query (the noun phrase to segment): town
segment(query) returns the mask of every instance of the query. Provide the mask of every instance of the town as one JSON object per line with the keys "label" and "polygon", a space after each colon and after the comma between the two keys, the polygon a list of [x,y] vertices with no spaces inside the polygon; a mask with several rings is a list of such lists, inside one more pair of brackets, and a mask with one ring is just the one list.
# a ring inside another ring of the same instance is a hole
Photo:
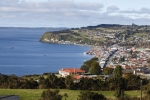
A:
{"label": "town", "polygon": [[60,31],[54,32],[47,32],[41,37],[40,41],[45,42],[49,42],[63,44],[85,45],[87,45],[91,47],[91,49],[84,53],[87,54],[93,55],[98,58],[98,62],[100,66],[102,71],[107,67],[113,69],[118,65],[119,65],[123,68],[122,72],[127,74],[128,73],[132,73],[136,75],[140,75],[141,77],[149,79],[150,77],[150,48],[150,26],[146,25],[140,26],[133,23],[132,25],[127,25],[107,24],[103,24],[95,26],[91,26],[78,28],[73,28],[69,30]]}
{"label": "town", "polygon": [[97,47],[93,48],[93,50],[88,51],[87,54],[91,54],[94,55],[99,58],[99,63],[102,69],[106,67],[112,68],[114,69],[116,65],[121,65],[123,69],[123,73],[132,73],[136,75],[140,75],[144,76],[148,78],[150,78],[149,59],[150,55],[150,49],[146,48],[142,48],[128,47],[125,46],[121,47],[117,45],[113,45],[113,46],[107,48],[103,47]]}
{"label": "town", "polygon": [[[114,70],[117,65],[119,65],[121,66],[123,70],[122,71],[123,74],[129,74],[140,75],[141,77],[149,79],[150,77],[150,70],[149,66],[150,58],[149,60],[150,53],[150,49],[146,48],[146,49],[130,47],[121,47],[117,45],[113,45],[113,46],[107,48],[105,47],[101,47],[97,46],[93,47],[93,49],[86,52],[86,54],[94,55],[94,56],[98,58],[98,61],[102,71],[104,68],[108,67],[113,70]],[[77,72],[80,76],[80,78],[79,77],[76,79],[79,79],[85,76],[82,75],[84,75],[84,71],[77,69],[73,68],[67,69],[64,68],[64,69],[59,70],[59,74],[64,77],[68,76],[66,75],[72,75],[69,72],[77,74]],[[97,75],[89,75],[87,76],[93,77],[97,77]],[[106,76],[107,78],[107,75]]]}

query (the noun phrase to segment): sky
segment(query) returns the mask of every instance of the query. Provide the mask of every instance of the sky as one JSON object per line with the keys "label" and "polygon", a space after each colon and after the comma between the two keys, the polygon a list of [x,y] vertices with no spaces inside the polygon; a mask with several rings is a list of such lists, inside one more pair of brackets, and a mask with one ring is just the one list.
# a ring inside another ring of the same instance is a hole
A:
{"label": "sky", "polygon": [[92,26],[102,24],[115,24],[130,25],[133,23],[139,25],[150,25],[150,0],[0,0],[0,27],[67,27],[69,28],[84,27],[92,25]]}

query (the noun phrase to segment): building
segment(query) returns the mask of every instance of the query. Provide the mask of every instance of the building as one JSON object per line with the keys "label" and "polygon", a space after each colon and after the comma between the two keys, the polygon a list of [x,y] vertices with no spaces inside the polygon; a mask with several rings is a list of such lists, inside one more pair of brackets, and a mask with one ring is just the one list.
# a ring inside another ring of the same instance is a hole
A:
{"label": "building", "polygon": [[86,71],[75,68],[64,68],[66,69],[62,68],[63,69],[59,70],[59,74],[63,77],[65,77],[69,75],[78,75],[86,73],[84,72]]}

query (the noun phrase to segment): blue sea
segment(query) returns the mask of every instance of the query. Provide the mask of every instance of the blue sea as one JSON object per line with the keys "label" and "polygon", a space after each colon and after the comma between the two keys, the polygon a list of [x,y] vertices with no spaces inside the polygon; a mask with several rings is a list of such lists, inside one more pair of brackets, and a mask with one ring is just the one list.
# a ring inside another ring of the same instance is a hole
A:
{"label": "blue sea", "polygon": [[84,52],[85,52],[91,48],[87,46],[70,45],[60,44],[56,44],[39,42],[39,39],[42,35],[43,34],[48,31],[54,31],[54,29],[42,29],[34,28],[36,29],[20,28],[0,28],[0,73],[9,75],[14,74],[18,76],[40,74],[52,72],[58,72],[59,69],[64,68],[80,68],[80,67],[84,62],[84,61],[88,60],[93,57],[89,55],[84,55],[83,51]]}

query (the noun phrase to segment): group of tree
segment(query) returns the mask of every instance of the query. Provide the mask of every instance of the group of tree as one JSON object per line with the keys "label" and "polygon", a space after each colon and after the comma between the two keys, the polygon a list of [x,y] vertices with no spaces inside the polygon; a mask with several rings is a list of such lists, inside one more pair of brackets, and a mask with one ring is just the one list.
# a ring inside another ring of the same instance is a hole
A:
{"label": "group of tree", "polygon": [[[64,95],[61,95],[59,92],[59,90],[51,90],[49,89],[45,91],[44,90],[41,96],[41,100],[62,100],[63,96],[65,99],[66,100],[66,98],[69,96],[65,93]],[[77,100],[106,100],[106,97],[104,95],[89,91],[84,91],[80,92],[80,94],[78,96]]]}
{"label": "group of tree", "polygon": [[80,69],[86,71],[84,72],[97,75],[101,74],[101,68],[98,62],[98,58],[93,58],[89,60],[84,62],[84,64],[82,65]]}
{"label": "group of tree", "polygon": [[[115,70],[114,68],[114,73],[115,87],[116,87],[115,92],[115,97],[119,100],[142,100],[140,99],[145,100],[150,100],[150,85],[148,81],[149,80],[140,79],[139,77],[137,78],[134,74],[134,76],[130,74],[131,75],[128,75],[124,78],[122,75],[122,70],[121,66],[116,66]],[[127,89],[123,86],[126,85],[127,85],[129,89],[130,88],[132,90],[136,90],[137,87],[134,87],[134,85],[138,85],[140,87],[138,88],[142,90],[140,91],[144,90],[144,94],[145,93],[143,97],[141,94],[141,97],[131,97],[125,94],[124,91]],[[125,84],[126,79],[131,80],[131,81],[127,83],[129,84]],[[143,83],[144,87],[142,89],[142,85]]]}
{"label": "group of tree", "polygon": [[80,69],[85,71],[85,73],[93,74],[95,75],[106,74],[104,75],[112,74],[113,73],[113,69],[109,68],[110,67],[105,67],[103,71],[102,72],[101,67],[98,62],[98,58],[96,57],[92,58],[91,59],[84,62],[84,63],[80,68]]}
{"label": "group of tree", "polygon": [[[47,88],[56,89],[62,89],[79,90],[99,90],[103,91],[108,90],[106,91],[116,90],[116,86],[118,86],[118,85],[125,90],[139,90],[140,82],[140,77],[135,75],[129,74],[126,75],[126,76],[118,78],[121,73],[120,74],[117,70],[117,66],[116,69],[115,68],[114,73],[116,73],[113,78],[108,78],[104,80],[103,77],[102,77],[98,75],[97,77],[93,78],[81,78],[79,82],[74,82],[74,78],[72,76],[68,76],[64,78],[65,77],[58,77],[54,74],[48,74],[46,78],[42,76],[39,77],[38,81],[34,80],[29,78],[30,79],[25,79],[21,77],[18,77],[14,75],[9,75],[11,76],[5,75],[0,74],[0,88],[9,88],[18,89],[16,88],[23,89],[49,89]],[[143,85],[145,85],[149,83],[147,79],[143,79]]]}
{"label": "group of tree", "polygon": [[20,77],[18,77],[14,75],[9,75],[11,76],[0,74],[0,88],[4,88],[17,89],[17,88],[24,89],[33,89],[38,88],[38,84],[39,86],[38,82],[32,79],[24,79]]}
{"label": "group of tree", "polygon": [[[74,80],[72,76],[68,76],[65,78],[60,77],[60,78],[57,77],[53,74],[49,75],[46,79],[44,77],[40,77],[39,84],[43,88],[55,88],[59,89],[60,88],[64,88],[76,90],[102,90],[100,91],[108,90],[106,91],[111,90],[115,91],[114,96],[119,100],[140,100],[140,98],[138,97],[131,97],[125,94],[124,91],[129,90],[138,90],[140,89],[141,79],[140,77],[132,74],[127,74],[123,76],[122,74],[122,70],[121,66],[117,65],[113,72],[114,76],[113,78],[109,78],[103,81],[101,77],[93,78],[81,78],[79,82],[74,82]],[[96,93],[94,92],[86,91],[82,91],[78,97],[78,100],[106,100],[106,97],[101,94]],[[63,96],[62,95],[58,95],[59,91],[53,91],[55,93],[51,93],[50,89],[49,91],[48,89],[47,91],[43,92],[42,97],[43,98],[42,100],[61,100]],[[95,65],[96,67],[97,58],[93,58],[90,60],[85,62],[84,65],[87,65],[80,68],[86,71],[86,70],[92,74],[92,70],[91,72],[92,66],[94,70]],[[142,79],[143,90],[144,90],[146,95],[141,99],[144,100],[150,99],[150,85],[148,80],[146,79]],[[112,72],[113,71],[109,68],[107,66],[104,70],[104,73],[107,74],[111,74]],[[48,98],[53,98],[51,99],[43,99],[46,98],[48,97],[45,95],[51,96],[47,94],[49,93],[54,95],[53,96]],[[57,99],[54,96],[56,95],[58,99]],[[66,93],[66,97],[68,96]],[[98,75],[100,74],[99,72]],[[94,72],[93,74],[95,74]],[[54,97],[55,99],[53,99]]]}

